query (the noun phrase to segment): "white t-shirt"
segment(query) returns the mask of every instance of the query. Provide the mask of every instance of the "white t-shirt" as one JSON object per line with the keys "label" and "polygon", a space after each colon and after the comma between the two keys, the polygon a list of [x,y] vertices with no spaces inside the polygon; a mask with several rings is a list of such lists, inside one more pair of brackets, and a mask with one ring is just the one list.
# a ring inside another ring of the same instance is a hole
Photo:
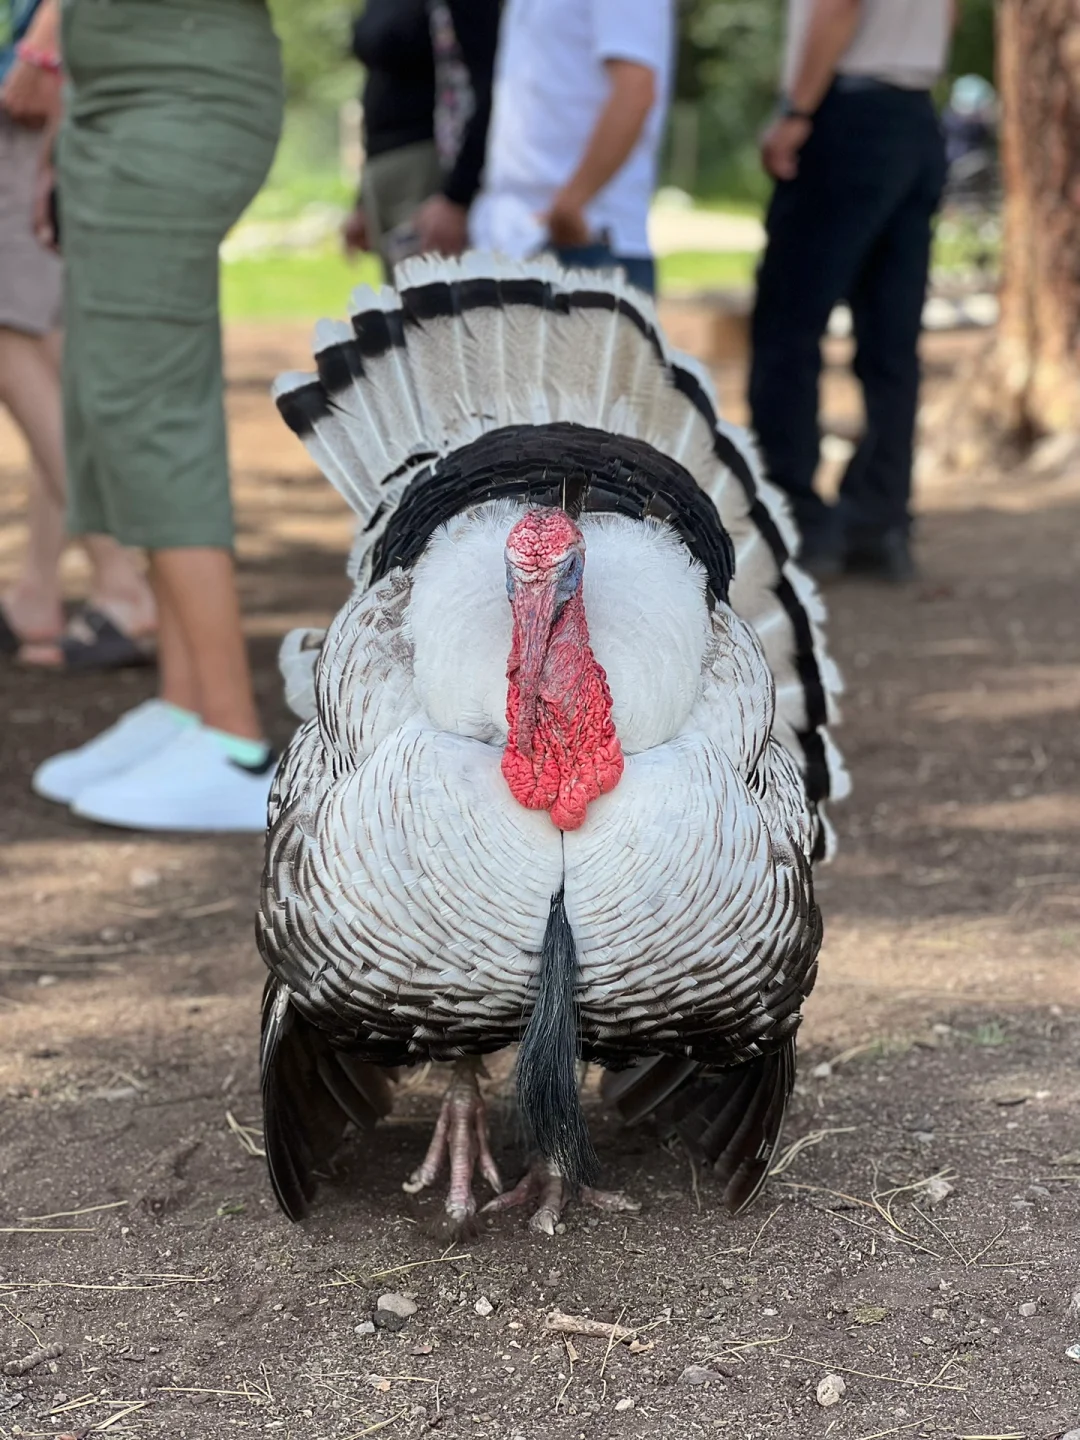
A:
{"label": "white t-shirt", "polygon": [[656,179],[657,157],[668,100],[674,48],[673,0],[507,0],[501,22],[493,104],[483,186],[473,217],[473,242],[499,249],[522,248],[505,240],[511,230],[523,238],[534,215],[542,213],[578,166],[611,89],[604,61],[624,60],[646,65],[657,74],[657,98],[636,146],[623,167],[586,208],[586,218],[594,232],[608,231],[615,254],[632,258],[648,256],[647,215]]}

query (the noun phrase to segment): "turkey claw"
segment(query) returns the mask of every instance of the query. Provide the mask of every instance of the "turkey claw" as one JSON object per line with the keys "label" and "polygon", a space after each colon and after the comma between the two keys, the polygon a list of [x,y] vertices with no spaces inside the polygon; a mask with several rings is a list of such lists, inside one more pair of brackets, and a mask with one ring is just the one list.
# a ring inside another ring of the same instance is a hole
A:
{"label": "turkey claw", "polygon": [[[533,1232],[553,1236],[561,1221],[563,1209],[573,1193],[555,1163],[541,1160],[534,1163],[512,1190],[499,1194],[482,1208],[481,1213],[494,1213],[527,1203],[536,1196],[541,1202],[529,1219],[529,1227]],[[600,1190],[590,1186],[583,1186],[577,1193],[580,1202],[610,1213],[638,1213],[641,1208],[640,1203],[618,1192]]]}

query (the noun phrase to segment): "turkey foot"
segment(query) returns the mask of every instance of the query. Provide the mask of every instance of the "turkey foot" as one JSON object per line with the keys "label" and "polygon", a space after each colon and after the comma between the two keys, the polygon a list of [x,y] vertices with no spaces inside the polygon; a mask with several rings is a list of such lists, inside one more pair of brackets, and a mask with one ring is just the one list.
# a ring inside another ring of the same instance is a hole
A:
{"label": "turkey foot", "polygon": [[486,1105],[479,1090],[478,1075],[482,1069],[480,1062],[470,1059],[457,1062],[440,1111],[433,1136],[423,1161],[402,1187],[408,1194],[415,1194],[432,1185],[440,1172],[445,1156],[449,1156],[450,1180],[445,1209],[451,1223],[458,1226],[464,1225],[475,1215],[477,1206],[472,1191],[473,1172],[477,1163],[497,1196],[504,1188],[490,1149]]}
{"label": "turkey foot", "polygon": [[[483,1213],[491,1213],[526,1204],[535,1196],[539,1199],[539,1206],[529,1219],[529,1226],[534,1232],[553,1235],[572,1191],[555,1163],[539,1158],[530,1167],[523,1178],[512,1190],[499,1194],[483,1208]],[[641,1207],[639,1203],[619,1192],[606,1191],[583,1185],[577,1193],[579,1199],[586,1204],[607,1212],[637,1213]]]}

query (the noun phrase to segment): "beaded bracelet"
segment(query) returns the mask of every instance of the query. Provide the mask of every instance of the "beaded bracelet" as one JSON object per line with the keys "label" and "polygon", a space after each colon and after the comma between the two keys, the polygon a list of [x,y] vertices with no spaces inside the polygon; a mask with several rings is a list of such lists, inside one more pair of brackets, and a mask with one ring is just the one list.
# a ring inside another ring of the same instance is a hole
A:
{"label": "beaded bracelet", "polygon": [[15,47],[15,54],[18,59],[29,65],[54,75],[59,75],[61,68],[61,63],[58,54],[34,47],[21,40]]}

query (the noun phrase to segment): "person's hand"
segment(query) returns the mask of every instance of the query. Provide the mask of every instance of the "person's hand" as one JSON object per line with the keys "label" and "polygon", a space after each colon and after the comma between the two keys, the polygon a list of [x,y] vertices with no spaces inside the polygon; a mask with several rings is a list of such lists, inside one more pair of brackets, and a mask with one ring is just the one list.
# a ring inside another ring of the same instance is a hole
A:
{"label": "person's hand", "polygon": [[768,127],[762,137],[760,148],[762,163],[768,174],[778,181],[793,180],[798,172],[798,158],[812,131],[812,121],[795,117],[778,117]]}
{"label": "person's hand", "polygon": [[416,231],[422,250],[435,252],[445,256],[459,255],[466,247],[468,238],[467,221],[468,213],[466,208],[452,201],[444,195],[437,193],[421,204],[413,215],[412,223]]}
{"label": "person's hand", "polygon": [[16,57],[0,89],[0,105],[14,122],[29,128],[42,128],[59,114],[61,90],[59,76],[49,71]]}
{"label": "person's hand", "polygon": [[588,244],[590,239],[590,227],[585,217],[583,203],[571,192],[565,189],[557,193],[544,220],[546,224],[551,242],[556,246],[562,248],[580,247]]}
{"label": "person's hand", "polygon": [[359,252],[367,252],[371,249],[370,234],[366,213],[362,205],[358,204],[345,218],[342,225],[342,240],[346,255],[351,257]]}
{"label": "person's hand", "polygon": [[47,146],[39,164],[35,184],[32,211],[32,226],[35,237],[44,248],[58,252],[59,238],[56,234],[53,221],[52,200],[56,183],[56,173],[51,157],[51,147]]}

